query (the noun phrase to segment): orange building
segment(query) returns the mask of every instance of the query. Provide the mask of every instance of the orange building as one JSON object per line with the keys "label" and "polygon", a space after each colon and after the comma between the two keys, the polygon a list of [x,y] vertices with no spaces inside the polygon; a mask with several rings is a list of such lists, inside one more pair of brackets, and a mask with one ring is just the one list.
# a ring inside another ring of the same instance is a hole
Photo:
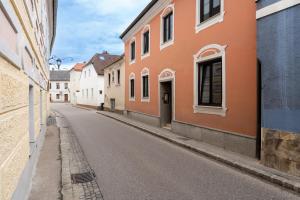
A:
{"label": "orange building", "polygon": [[257,123],[257,79],[256,56],[256,2],[252,0],[240,1],[228,0],[152,0],[149,4],[124,32],[121,37],[125,45],[126,88],[125,105],[128,116],[135,119],[154,125],[170,129],[176,133],[246,155],[255,157],[260,145],[256,145],[256,138],[259,129]]}

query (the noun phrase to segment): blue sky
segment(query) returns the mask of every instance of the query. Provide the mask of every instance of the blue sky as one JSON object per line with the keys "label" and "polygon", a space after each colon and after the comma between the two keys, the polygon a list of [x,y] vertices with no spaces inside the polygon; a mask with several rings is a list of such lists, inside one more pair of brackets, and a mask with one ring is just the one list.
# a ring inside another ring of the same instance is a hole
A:
{"label": "blue sky", "polygon": [[62,58],[72,57],[73,61],[67,59],[63,64],[64,68],[68,68],[75,63],[78,62],[86,61],[97,52],[102,52],[104,49],[113,54],[119,54],[123,53],[123,44],[119,37],[120,35],[126,28],[151,0],[70,0],[59,0],[57,28],[57,33],[52,55]]}

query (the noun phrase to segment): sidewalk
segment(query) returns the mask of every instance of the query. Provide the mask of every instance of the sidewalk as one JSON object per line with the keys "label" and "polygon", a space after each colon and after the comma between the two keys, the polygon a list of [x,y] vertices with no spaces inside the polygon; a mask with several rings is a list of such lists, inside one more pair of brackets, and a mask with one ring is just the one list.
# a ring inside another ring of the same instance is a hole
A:
{"label": "sidewalk", "polygon": [[97,113],[105,116],[134,127],[141,130],[175,144],[200,154],[209,158],[225,164],[229,166],[233,167],[243,172],[287,189],[291,190],[295,192],[300,193],[300,178],[286,174],[281,172],[264,166],[260,164],[257,160],[246,157],[242,155],[227,151],[223,149],[204,143],[199,142],[188,138],[177,135],[167,130],[161,128],[155,127],[133,120],[121,115],[113,113],[102,111],[97,111]]}

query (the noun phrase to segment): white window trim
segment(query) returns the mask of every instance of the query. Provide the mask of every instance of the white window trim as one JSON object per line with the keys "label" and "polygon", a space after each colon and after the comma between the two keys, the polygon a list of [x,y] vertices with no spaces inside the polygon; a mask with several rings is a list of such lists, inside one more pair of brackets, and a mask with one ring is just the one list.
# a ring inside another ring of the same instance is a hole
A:
{"label": "white window trim", "polygon": [[11,26],[14,30],[17,36],[17,42],[16,53],[14,52],[6,45],[0,40],[0,55],[1,55],[10,62],[16,67],[20,69],[22,68],[22,61],[20,49],[22,41],[21,38],[20,32],[21,26],[18,22],[17,17],[14,13],[13,9],[10,4],[8,0],[0,0],[0,9],[3,13],[9,22]]}
{"label": "white window trim", "polygon": [[[226,101],[226,47],[228,46],[221,46],[217,44],[212,44],[204,47],[196,54],[194,56],[194,103],[193,110],[194,108],[194,113],[199,113],[206,114],[217,115],[225,117],[227,112]],[[198,63],[204,62],[210,60],[215,59],[218,58],[222,58],[222,107],[204,106],[198,105]],[[200,56],[203,54],[208,52],[214,52],[215,54],[203,57]],[[216,51],[220,51],[219,53]]]}
{"label": "white window trim", "polygon": [[[175,4],[173,3],[174,4],[170,4],[165,8],[160,16],[160,49],[161,51],[166,48],[174,44],[175,32]],[[173,19],[172,36],[172,40],[168,41],[164,43],[163,38],[164,33],[163,32],[164,28],[163,27],[163,19],[166,15],[170,13],[171,12],[165,12],[169,10],[169,9],[171,9],[173,13]]]}
{"label": "white window trim", "polygon": [[200,0],[196,0],[196,20],[195,29],[196,33],[198,33],[203,30],[218,23],[220,23],[224,21],[225,10],[224,9],[224,0],[220,0],[221,5],[220,9],[220,13],[219,14],[212,17],[203,22],[200,23]]}
{"label": "white window trim", "polygon": [[[135,102],[133,101],[135,101],[136,93],[135,89],[136,87],[135,74],[133,73],[131,73],[129,77],[129,101]],[[131,80],[134,80],[134,97],[131,97]]]}
{"label": "white window trim", "polygon": [[[151,46],[151,29],[150,25],[146,25],[143,29],[141,33],[141,58],[142,60],[150,56]],[[144,33],[146,32],[149,31],[149,49],[148,53],[144,54]]]}
{"label": "white window trim", "polygon": [[260,9],[256,12],[256,19],[259,19],[275,13],[289,8],[296,5],[300,4],[299,0],[286,0],[282,1],[279,1],[277,2]]}
{"label": "white window trim", "polygon": [[[150,101],[150,75],[149,70],[148,68],[144,68],[141,72],[141,102],[144,102],[149,103]],[[144,97],[143,94],[143,78],[144,76],[148,76],[148,91],[149,97]]]}
{"label": "white window trim", "polygon": [[[130,54],[129,61],[130,59],[129,64],[130,65],[131,65],[135,63],[136,61],[137,55],[136,57],[137,51],[136,52],[137,49],[136,47],[137,45],[135,36],[134,38],[132,38],[129,44],[129,50],[130,48],[129,56]],[[135,59],[133,60],[131,60],[132,56],[132,52],[131,45],[134,41],[135,43]]]}

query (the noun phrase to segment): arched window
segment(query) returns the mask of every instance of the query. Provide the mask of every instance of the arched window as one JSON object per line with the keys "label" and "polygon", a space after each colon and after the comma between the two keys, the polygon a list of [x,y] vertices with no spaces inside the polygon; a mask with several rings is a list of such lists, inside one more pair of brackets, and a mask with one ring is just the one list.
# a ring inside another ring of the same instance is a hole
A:
{"label": "arched window", "polygon": [[225,52],[226,46],[221,46],[217,44],[213,44],[203,47],[194,57],[194,113],[200,113],[213,114],[218,115],[225,116],[227,111],[226,104],[226,81]]}
{"label": "arched window", "polygon": [[133,73],[131,73],[129,77],[129,101],[135,101],[135,74]]}
{"label": "arched window", "polygon": [[173,44],[174,42],[174,21],[175,9],[174,4],[170,4],[165,8],[160,16],[160,21],[161,26],[160,31],[160,48],[161,50]]}
{"label": "arched window", "polygon": [[150,102],[150,85],[149,70],[148,68],[144,68],[141,72],[141,101],[144,102]]}
{"label": "arched window", "polygon": [[143,59],[149,56],[150,54],[150,25],[146,25],[143,29],[141,33],[141,51],[142,59]]}
{"label": "arched window", "polygon": [[129,51],[130,55],[130,64],[131,64],[135,63],[136,57],[136,39],[135,37],[131,39],[130,44],[130,53]]}

